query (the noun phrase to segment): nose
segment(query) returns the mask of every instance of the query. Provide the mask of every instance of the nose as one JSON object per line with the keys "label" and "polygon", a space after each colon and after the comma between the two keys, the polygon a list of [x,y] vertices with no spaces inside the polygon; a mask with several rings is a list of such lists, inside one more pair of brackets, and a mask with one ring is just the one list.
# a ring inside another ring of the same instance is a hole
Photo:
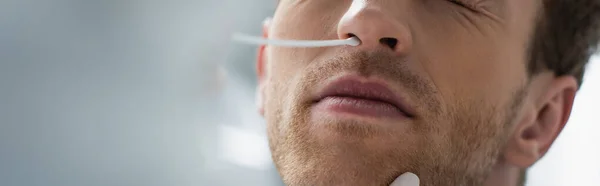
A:
{"label": "nose", "polygon": [[397,55],[401,55],[410,49],[412,41],[411,40],[411,33],[405,24],[395,16],[389,13],[384,12],[383,8],[379,7],[375,4],[366,4],[365,1],[353,1],[353,2],[349,9],[344,15],[338,25],[337,30],[338,37],[341,39],[346,39],[352,37],[356,37],[360,39],[362,43],[357,47],[364,49],[384,49],[392,52]]}

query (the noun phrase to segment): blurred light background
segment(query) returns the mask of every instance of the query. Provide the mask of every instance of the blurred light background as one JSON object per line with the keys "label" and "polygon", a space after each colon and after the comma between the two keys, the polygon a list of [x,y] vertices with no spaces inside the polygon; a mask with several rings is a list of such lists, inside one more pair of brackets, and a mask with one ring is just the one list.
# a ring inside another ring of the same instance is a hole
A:
{"label": "blurred light background", "polygon": [[[264,129],[264,121],[258,115],[254,106],[255,77],[254,70],[255,48],[231,43],[228,38],[235,30],[259,36],[262,20],[274,12],[274,0],[172,0],[168,1],[146,0],[63,0],[43,1],[21,0],[0,0],[0,185],[5,186],[187,186],[210,185],[237,186],[241,185],[278,186],[282,184],[271,162]],[[600,101],[600,59],[596,58],[590,66],[584,86],[578,95],[572,119],[548,155],[530,171],[530,186],[600,186],[600,123],[598,118]]]}

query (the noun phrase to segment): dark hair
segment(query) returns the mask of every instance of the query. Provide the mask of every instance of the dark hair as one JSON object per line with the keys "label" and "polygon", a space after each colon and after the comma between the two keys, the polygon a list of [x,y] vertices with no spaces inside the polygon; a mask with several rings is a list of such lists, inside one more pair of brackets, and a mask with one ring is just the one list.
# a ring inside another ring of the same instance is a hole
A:
{"label": "dark hair", "polygon": [[581,85],[586,65],[592,55],[596,52],[600,38],[600,0],[542,0],[542,4],[530,48],[530,60],[528,66],[529,74],[534,75],[539,72],[546,70],[554,72],[556,76],[570,75],[576,77],[579,85]]}

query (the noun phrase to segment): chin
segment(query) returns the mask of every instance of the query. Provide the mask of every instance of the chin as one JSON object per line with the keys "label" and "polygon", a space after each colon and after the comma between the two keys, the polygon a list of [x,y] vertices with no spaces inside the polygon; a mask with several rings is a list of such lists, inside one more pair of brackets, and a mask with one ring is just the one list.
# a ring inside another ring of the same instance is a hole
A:
{"label": "chin", "polygon": [[[370,137],[365,136],[365,132],[355,133],[349,132],[338,129],[329,129],[315,133],[307,133],[303,135],[289,135],[286,141],[273,149],[273,156],[279,171],[286,184],[291,186],[304,185],[326,186],[331,185],[356,186],[371,185],[388,185],[398,176],[405,172],[417,170],[422,161],[429,158],[421,153],[405,138],[391,138],[388,134],[369,132]],[[403,139],[406,143],[397,143],[398,139]],[[301,139],[292,139],[299,136],[306,137]],[[355,124],[345,123],[352,126]]]}
{"label": "chin", "polygon": [[316,186],[363,186],[367,185],[380,186],[387,186],[395,179],[396,175],[395,171],[383,170],[386,168],[366,167],[362,167],[350,164],[345,164],[346,162],[340,162],[330,161],[332,162],[325,163],[318,166],[310,167],[303,165],[295,165],[294,171],[280,171],[285,184],[289,186],[303,186],[307,185]]}

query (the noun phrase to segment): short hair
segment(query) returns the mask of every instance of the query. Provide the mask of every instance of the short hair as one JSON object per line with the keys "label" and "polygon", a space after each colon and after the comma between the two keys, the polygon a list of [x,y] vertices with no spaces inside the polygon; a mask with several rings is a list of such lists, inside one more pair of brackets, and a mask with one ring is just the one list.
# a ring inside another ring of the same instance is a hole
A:
{"label": "short hair", "polygon": [[597,51],[600,38],[600,0],[542,0],[542,5],[539,11],[538,18],[529,48],[529,57],[528,70],[530,77],[540,72],[549,70],[554,72],[555,76],[573,76],[577,79],[579,87],[582,84],[585,68],[592,55]]}

